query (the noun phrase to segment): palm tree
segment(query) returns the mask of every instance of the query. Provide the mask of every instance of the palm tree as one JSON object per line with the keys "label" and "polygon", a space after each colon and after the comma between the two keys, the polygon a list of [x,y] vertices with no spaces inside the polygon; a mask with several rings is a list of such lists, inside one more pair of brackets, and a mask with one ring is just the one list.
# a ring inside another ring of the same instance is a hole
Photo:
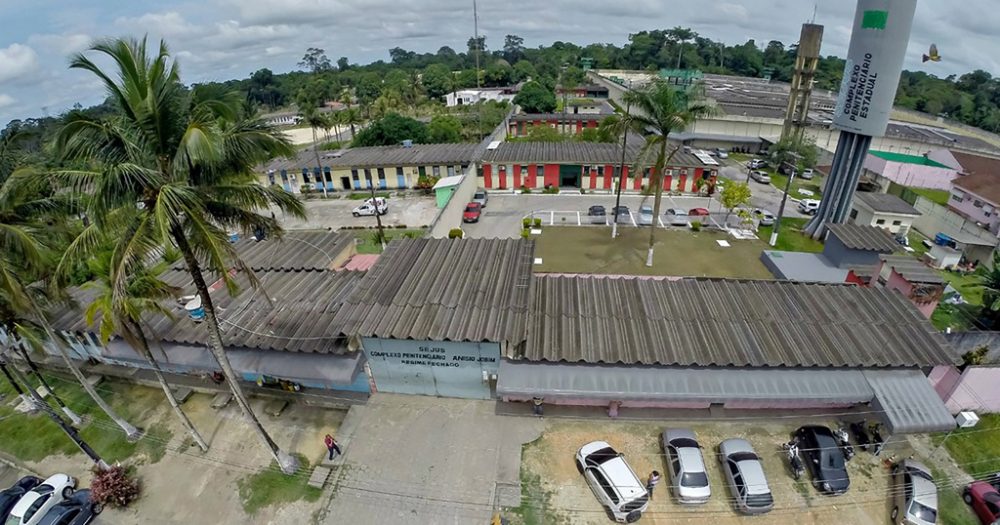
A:
{"label": "palm tree", "polygon": [[[700,86],[693,86],[685,90],[681,90],[657,78],[642,90],[629,90],[623,97],[624,101],[633,108],[635,124],[644,130],[646,142],[639,154],[640,166],[649,165],[648,160],[655,154],[650,182],[655,195],[653,212],[654,218],[659,217],[663,189],[662,185],[664,169],[681,146],[669,144],[669,133],[681,131],[698,119],[711,113],[713,109],[703,99]],[[646,263],[647,267],[652,267],[656,228],[654,223],[650,229],[650,237]]]}
{"label": "palm tree", "polygon": [[126,279],[127,284],[122,296],[116,298],[113,283],[119,280],[114,273],[119,266],[111,261],[118,254],[105,254],[98,258],[98,270],[96,280],[86,283],[82,288],[96,292],[85,312],[87,325],[92,326],[97,320],[101,342],[106,345],[114,332],[118,332],[125,341],[147,361],[173,410],[195,442],[203,452],[208,450],[207,444],[180,406],[151,351],[143,326],[143,315],[148,312],[155,313],[172,318],[171,312],[162,306],[163,301],[177,296],[179,292],[142,268],[136,274]]}
{"label": "palm tree", "polygon": [[308,107],[301,110],[300,115],[303,119],[310,127],[312,132],[313,142],[311,148],[315,156],[317,171],[316,178],[321,181],[324,198],[328,196],[327,191],[326,179],[319,153],[319,145],[317,135],[317,128],[322,128],[326,123],[324,116],[314,107]]}
{"label": "palm tree", "polygon": [[342,123],[351,127],[352,139],[356,132],[355,128],[355,124],[360,122],[360,116],[357,117],[357,122],[352,118],[348,118],[352,115],[356,115],[352,107],[352,96],[349,89],[345,88],[341,93],[340,102],[344,103],[347,108],[347,112],[344,116]]}
{"label": "palm tree", "polygon": [[619,215],[616,211],[620,204],[620,198],[623,187],[627,154],[627,141],[629,133],[644,133],[641,125],[632,116],[630,104],[623,108],[617,102],[609,100],[615,112],[600,123],[599,133],[603,135],[602,139],[611,139],[617,142],[620,138],[621,144],[621,162],[618,167],[619,175],[615,192],[616,198],[613,212],[612,233],[612,240],[618,237],[618,223]]}
{"label": "palm tree", "polygon": [[80,115],[69,120],[57,134],[55,146],[66,160],[86,159],[93,168],[55,173],[78,191],[92,193],[87,210],[98,229],[71,242],[61,263],[85,258],[99,236],[114,238],[115,268],[110,284],[113,302],[121,305],[128,294],[128,279],[147,263],[153,251],[170,244],[182,254],[204,309],[210,350],[218,362],[233,395],[247,421],[286,474],[296,472],[297,460],[279,448],[254,414],[225,351],[220,322],[202,269],[220,276],[231,294],[238,288],[229,270],[234,267],[244,274],[254,288],[261,285],[227,240],[229,230],[262,231],[279,236],[282,230],[273,215],[256,213],[274,206],[295,217],[305,218],[303,203],[279,187],[256,184],[255,167],[271,158],[291,156],[296,152],[283,135],[261,121],[240,112],[239,98],[195,89],[187,93],[180,81],[177,63],[171,59],[164,43],[150,57],[145,40],[118,39],[95,42],[89,49],[111,60],[116,70],[107,73],[83,53],[73,56],[70,67],[91,72],[102,82],[118,108],[118,114],[103,121]]}
{"label": "palm tree", "polygon": [[351,130],[351,138],[353,139],[356,133],[356,126],[361,124],[363,121],[361,114],[358,108],[350,108],[343,112],[342,123],[349,126]]}
{"label": "palm tree", "polygon": [[[23,159],[16,146],[17,137],[13,134],[0,138],[0,327],[11,339],[15,336],[24,344],[33,343],[37,347],[41,346],[42,333],[50,342],[52,347],[59,353],[68,369],[98,406],[124,431],[129,439],[138,439],[142,434],[113,410],[93,388],[70,357],[65,339],[56,335],[46,318],[42,307],[52,300],[52,292],[43,285],[51,268],[50,243],[53,230],[46,221],[53,223],[69,212],[70,204],[65,195],[52,193],[47,179],[26,168],[15,170]],[[69,407],[60,402],[61,408],[71,421],[78,424],[81,420]]]}

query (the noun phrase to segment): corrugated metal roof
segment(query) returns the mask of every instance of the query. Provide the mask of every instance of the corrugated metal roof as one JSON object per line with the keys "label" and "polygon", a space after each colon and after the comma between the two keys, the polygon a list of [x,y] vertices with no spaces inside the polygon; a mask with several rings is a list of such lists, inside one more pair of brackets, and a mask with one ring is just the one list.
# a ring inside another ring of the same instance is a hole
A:
{"label": "corrugated metal roof", "polygon": [[[294,231],[285,233],[281,238],[268,238],[263,241],[257,241],[252,238],[242,238],[233,244],[238,255],[248,267],[257,272],[282,270],[295,271],[333,270],[334,259],[339,257],[344,250],[354,245],[355,241],[354,235],[348,232],[310,231]],[[182,259],[172,265],[175,270],[186,270],[186,265]]]}
{"label": "corrugated metal roof", "polygon": [[918,260],[908,255],[885,255],[880,257],[881,260],[908,281],[912,283],[935,284],[943,284],[946,282],[940,273]]}
{"label": "corrugated metal roof", "polygon": [[[213,292],[212,297],[218,312],[225,346],[286,351],[342,354],[348,351],[342,335],[333,328],[332,320],[344,301],[362,280],[363,272],[295,272],[277,271],[258,275],[264,291],[254,291],[243,274],[235,276],[241,290],[235,298],[229,295],[224,286]],[[176,319],[156,314],[147,316],[147,337],[154,340],[195,345],[208,345],[207,325],[191,320],[178,302],[171,302],[167,305]],[[80,309],[67,308],[52,316],[52,325],[61,330],[95,332],[95,327],[88,327]],[[170,270],[159,277],[166,283],[182,289],[185,296],[195,293],[189,274],[185,271]],[[85,290],[79,290],[74,294],[79,305],[87,305],[92,294]],[[206,274],[207,281],[213,279]]]}
{"label": "corrugated metal roof", "polygon": [[333,321],[341,333],[354,336],[428,340],[523,342],[531,287],[534,241],[515,239],[402,239],[393,241],[350,296]]}
{"label": "corrugated metal roof", "polygon": [[838,369],[816,369],[676,368],[516,362],[505,360],[501,362],[497,389],[499,395],[522,396],[542,396],[548,399],[569,398],[603,398],[622,401],[635,399],[644,400],[687,401],[717,403],[752,400],[799,400],[842,405],[871,402],[874,395],[861,371]]}
{"label": "corrugated metal roof", "polygon": [[900,245],[888,231],[874,226],[851,224],[828,224],[829,234],[835,236],[849,249],[873,251],[881,253],[894,253],[900,250]]}
{"label": "corrugated metal roof", "polygon": [[932,387],[927,377],[919,371],[895,370],[889,371],[867,370],[863,372],[875,394],[873,408],[883,411],[884,418],[888,426],[888,434],[926,433],[948,431],[955,428],[956,422],[941,399]]}
{"label": "corrugated metal roof", "polygon": [[917,216],[922,215],[919,211],[898,196],[886,193],[870,192],[855,192],[855,199],[866,205],[876,212],[896,214],[901,214]]}
{"label": "corrugated metal roof", "polygon": [[[568,142],[503,142],[496,148],[486,152],[482,161],[492,163],[556,163],[585,165],[620,164],[622,159],[621,145],[612,143]],[[680,150],[674,155],[669,164],[672,167],[707,167],[694,155]],[[630,141],[626,149],[626,163],[630,165],[635,163],[641,150],[642,140]]]}
{"label": "corrugated metal roof", "polygon": [[893,366],[929,366],[956,362],[943,338],[909,302],[895,292],[851,286],[772,281],[736,281],[691,279],[664,281],[642,279],[585,277],[553,277],[536,275],[526,345],[513,356],[533,361],[692,366],[888,367]]}
{"label": "corrugated metal roof", "polygon": [[[320,163],[326,168],[369,168],[407,166],[452,165],[466,165],[472,163],[475,156],[476,144],[415,144],[411,147],[404,147],[400,145],[352,148],[338,152],[320,152]],[[263,172],[286,170],[290,172],[300,172],[304,168],[314,172],[316,165],[316,155],[310,150],[300,152],[294,159],[277,159],[264,167]]]}

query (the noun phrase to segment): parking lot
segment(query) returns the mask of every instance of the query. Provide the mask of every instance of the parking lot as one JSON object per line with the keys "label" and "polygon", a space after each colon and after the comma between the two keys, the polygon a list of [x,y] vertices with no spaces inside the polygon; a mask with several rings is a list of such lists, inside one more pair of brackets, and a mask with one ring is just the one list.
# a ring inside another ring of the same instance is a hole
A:
{"label": "parking lot", "polygon": [[[338,199],[315,199],[305,201],[307,220],[303,220],[285,216],[279,212],[276,212],[284,227],[289,230],[304,229],[331,229],[335,230],[345,227],[375,227],[376,221],[374,216],[353,217],[352,210],[364,202],[364,200]],[[434,198],[430,196],[406,195],[408,196],[392,196],[388,198],[389,212],[381,218],[384,225],[393,226],[404,225],[409,228],[421,228],[430,224],[438,212]]]}
{"label": "parking lot", "polygon": [[[530,195],[490,193],[488,203],[478,223],[466,224],[462,226],[468,236],[474,238],[516,238],[520,234],[522,217],[536,217],[541,219],[544,225],[568,226],[589,225],[592,218],[587,216],[588,209],[595,205],[603,205],[607,213],[605,223],[609,224],[613,220],[612,209],[615,205],[615,196],[606,194],[595,195],[575,194],[547,195]],[[721,223],[726,213],[719,202],[708,197],[680,196],[672,197],[664,194],[658,226],[667,226],[664,211],[670,208],[680,208],[686,210],[693,208],[707,208],[713,213],[711,219]],[[629,208],[630,214],[621,218],[619,227],[636,227],[639,207],[645,205],[653,206],[653,196],[621,195],[621,205]]]}
{"label": "parking lot", "polygon": [[[656,486],[648,511],[642,515],[641,523],[711,523],[721,525],[752,522],[763,524],[831,524],[871,525],[887,523],[890,510],[887,494],[889,490],[889,469],[883,465],[883,459],[861,451],[847,464],[852,486],[846,494],[833,497],[823,495],[811,486],[809,472],[798,481],[793,480],[780,444],[789,440],[791,432],[806,421],[783,421],[766,423],[683,421],[665,423],[613,421],[550,421],[540,439],[524,447],[522,458],[522,506],[517,510],[515,521],[526,522],[604,524],[611,522],[574,463],[574,455],[581,446],[594,440],[604,440],[620,452],[643,482],[653,469],[665,474],[667,467],[660,443],[660,434],[665,427],[690,428],[694,431],[702,447],[712,491],[711,500],[704,505],[682,506],[669,497],[667,477]],[[719,442],[734,437],[748,439],[761,459],[766,476],[774,497],[774,511],[751,519],[735,512],[716,453]],[[833,422],[808,421],[829,424]]]}

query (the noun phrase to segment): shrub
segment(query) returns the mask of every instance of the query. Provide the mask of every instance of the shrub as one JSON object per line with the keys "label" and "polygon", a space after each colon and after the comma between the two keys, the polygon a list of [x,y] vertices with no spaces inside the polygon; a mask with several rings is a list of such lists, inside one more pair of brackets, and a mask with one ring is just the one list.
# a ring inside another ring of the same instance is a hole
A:
{"label": "shrub", "polygon": [[531,193],[531,189],[524,185],[522,185],[520,189],[523,194],[529,194]]}
{"label": "shrub", "polygon": [[[383,241],[383,237],[379,231],[375,230],[369,234],[369,241],[374,245],[381,245]],[[384,240],[388,241],[388,237]]]}
{"label": "shrub", "polygon": [[449,231],[448,236],[449,239],[459,239],[463,238],[464,234],[463,232],[464,231],[459,228],[454,228]]}
{"label": "shrub", "polygon": [[544,194],[558,194],[560,190],[559,189],[558,187],[554,186],[547,186],[543,191]]}
{"label": "shrub", "polygon": [[701,230],[703,224],[699,221],[691,221],[690,226],[691,230],[696,232]]}
{"label": "shrub", "polygon": [[313,188],[307,185],[304,185],[300,187],[300,193],[304,199],[310,199],[312,196]]}
{"label": "shrub", "polygon": [[116,464],[106,470],[94,469],[91,485],[91,498],[94,503],[121,508],[126,507],[140,496],[140,489],[138,480],[134,479],[125,467]]}
{"label": "shrub", "polygon": [[586,190],[584,188],[580,188],[580,193],[582,194],[586,194]]}
{"label": "shrub", "polygon": [[523,229],[520,234],[521,238],[524,239],[528,239],[530,236],[530,230],[526,229]]}
{"label": "shrub", "polygon": [[422,237],[422,232],[410,231],[409,232],[405,232],[401,235],[405,238],[412,239],[418,239]]}
{"label": "shrub", "polygon": [[542,219],[540,218],[534,218],[533,221],[533,226],[536,228],[540,228],[542,225]]}
{"label": "shrub", "polygon": [[527,217],[522,219],[522,228],[524,229],[528,229],[531,225],[532,223],[532,219]]}
{"label": "shrub", "polygon": [[395,226],[395,228],[400,229],[406,229],[407,227],[407,225],[403,224],[399,224]]}

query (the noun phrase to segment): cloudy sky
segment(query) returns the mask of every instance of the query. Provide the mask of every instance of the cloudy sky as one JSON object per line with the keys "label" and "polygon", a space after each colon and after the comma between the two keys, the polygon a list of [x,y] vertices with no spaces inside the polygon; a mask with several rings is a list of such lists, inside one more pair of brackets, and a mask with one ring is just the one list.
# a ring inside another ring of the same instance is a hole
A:
{"label": "cloudy sky", "polygon": [[[444,44],[461,51],[472,32],[472,0],[119,0],[0,0],[0,128],[11,119],[58,113],[78,102],[89,106],[104,97],[92,74],[66,69],[69,54],[83,50],[96,37],[149,34],[151,38],[165,38],[180,63],[185,83],[242,77],[263,66],[279,72],[293,69],[307,47],[323,47],[332,60],[345,55],[355,64],[387,57],[387,49],[397,46],[416,51],[435,51]],[[491,50],[502,46],[504,34],[519,34],[530,47],[562,40],[583,44],[595,42],[625,43],[630,32],[678,26],[691,27],[704,36],[732,44],[754,38],[760,46],[773,38],[788,44],[796,42],[801,23],[813,18],[814,2],[803,0],[600,0],[479,0],[480,28]],[[1000,44],[992,37],[1000,19],[994,0],[920,0],[906,64],[907,69],[922,69],[942,77],[981,68],[1000,75]],[[817,1],[816,22],[826,26],[823,54],[845,55],[854,8],[854,1]],[[936,41],[944,60],[938,64],[920,65],[920,54]]]}

